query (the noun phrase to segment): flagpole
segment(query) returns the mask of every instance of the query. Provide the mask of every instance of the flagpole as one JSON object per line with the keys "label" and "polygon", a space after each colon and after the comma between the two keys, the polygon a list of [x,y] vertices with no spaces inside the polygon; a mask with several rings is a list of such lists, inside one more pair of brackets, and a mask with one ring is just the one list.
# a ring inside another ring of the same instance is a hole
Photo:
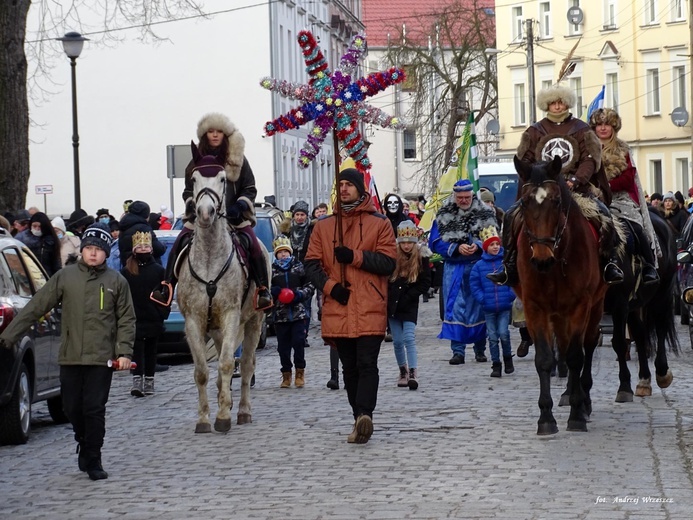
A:
{"label": "flagpole", "polygon": [[[335,201],[335,211],[337,227],[337,245],[341,247],[343,244],[342,209],[340,191],[340,165],[339,142],[336,129],[333,127],[333,144],[335,173],[335,190],[336,194]],[[343,286],[346,287],[345,273],[345,264],[340,263],[340,281]]]}

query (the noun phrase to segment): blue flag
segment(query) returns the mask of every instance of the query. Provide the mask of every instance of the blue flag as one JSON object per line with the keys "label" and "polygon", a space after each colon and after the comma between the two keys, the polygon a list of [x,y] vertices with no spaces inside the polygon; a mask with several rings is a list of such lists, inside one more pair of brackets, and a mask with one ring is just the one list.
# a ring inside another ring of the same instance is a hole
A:
{"label": "blue flag", "polygon": [[588,108],[586,115],[586,121],[588,121],[593,112],[598,109],[603,108],[605,95],[605,86],[603,85],[600,91],[591,103]]}

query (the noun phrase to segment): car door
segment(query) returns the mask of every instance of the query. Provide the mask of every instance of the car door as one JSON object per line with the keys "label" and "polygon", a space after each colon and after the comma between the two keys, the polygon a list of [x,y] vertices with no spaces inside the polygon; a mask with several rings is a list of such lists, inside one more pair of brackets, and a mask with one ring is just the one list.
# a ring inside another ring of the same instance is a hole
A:
{"label": "car door", "polygon": [[[14,245],[3,249],[2,254],[4,266],[8,271],[14,286],[14,293],[10,296],[13,306],[20,314],[23,308],[28,304],[34,294],[32,277],[22,258],[24,254]],[[35,378],[33,389],[35,393],[40,393],[48,387],[48,373],[51,356],[52,339],[50,334],[46,334],[43,327],[37,327],[35,323],[27,333],[32,339],[33,346]]]}
{"label": "car door", "polygon": [[[47,391],[59,386],[59,372],[58,357],[60,345],[60,315],[61,309],[58,307],[50,311],[35,323],[33,328],[36,340],[42,343],[48,343],[50,347],[48,357],[46,364],[46,380],[38,392]],[[21,253],[22,259],[27,269],[32,285],[32,294],[36,294],[47,282],[47,276],[40,264],[29,251],[28,248],[22,248]]]}

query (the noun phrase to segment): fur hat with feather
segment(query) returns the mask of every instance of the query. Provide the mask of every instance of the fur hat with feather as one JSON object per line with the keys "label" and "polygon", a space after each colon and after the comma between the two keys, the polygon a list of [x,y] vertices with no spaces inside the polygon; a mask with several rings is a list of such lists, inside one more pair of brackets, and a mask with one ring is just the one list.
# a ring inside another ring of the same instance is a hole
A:
{"label": "fur hat with feather", "polygon": [[234,182],[239,179],[244,160],[245,139],[238,129],[230,119],[221,113],[208,113],[201,118],[197,126],[197,135],[199,140],[211,129],[221,130],[229,140],[229,148],[226,159],[225,165],[226,176],[229,181]]}

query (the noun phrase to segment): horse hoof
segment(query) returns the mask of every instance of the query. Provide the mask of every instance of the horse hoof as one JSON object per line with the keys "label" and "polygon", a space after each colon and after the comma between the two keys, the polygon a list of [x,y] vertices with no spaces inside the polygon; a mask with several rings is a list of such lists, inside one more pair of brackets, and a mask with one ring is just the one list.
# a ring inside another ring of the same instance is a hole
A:
{"label": "horse hoof", "polygon": [[580,432],[588,432],[586,421],[582,420],[569,420],[567,426],[567,431]]}
{"label": "horse hoof", "polygon": [[195,429],[195,433],[211,433],[211,425],[208,423],[198,423]]}
{"label": "horse hoof", "polygon": [[251,414],[247,413],[239,413],[237,417],[237,424],[239,425],[252,423],[252,418]]}
{"label": "horse hoof", "polygon": [[662,388],[668,388],[671,384],[673,380],[673,376],[672,372],[668,368],[666,375],[664,376],[656,376],[656,380],[659,387]]}
{"label": "horse hoof", "polygon": [[619,391],[614,402],[621,403],[633,402],[633,392]]}
{"label": "horse hoof", "polygon": [[648,397],[652,395],[652,391],[651,386],[645,386],[637,385],[635,393],[636,396],[641,397]]}
{"label": "horse hoof", "polygon": [[537,435],[552,435],[558,433],[558,429],[556,423],[552,422],[553,423],[540,423],[538,426]]}
{"label": "horse hoof", "polygon": [[561,396],[558,406],[560,407],[565,406],[570,406],[569,395],[565,394]]}
{"label": "horse hoof", "polygon": [[214,428],[217,432],[226,432],[230,431],[231,427],[231,419],[221,419],[217,418],[215,421]]}

